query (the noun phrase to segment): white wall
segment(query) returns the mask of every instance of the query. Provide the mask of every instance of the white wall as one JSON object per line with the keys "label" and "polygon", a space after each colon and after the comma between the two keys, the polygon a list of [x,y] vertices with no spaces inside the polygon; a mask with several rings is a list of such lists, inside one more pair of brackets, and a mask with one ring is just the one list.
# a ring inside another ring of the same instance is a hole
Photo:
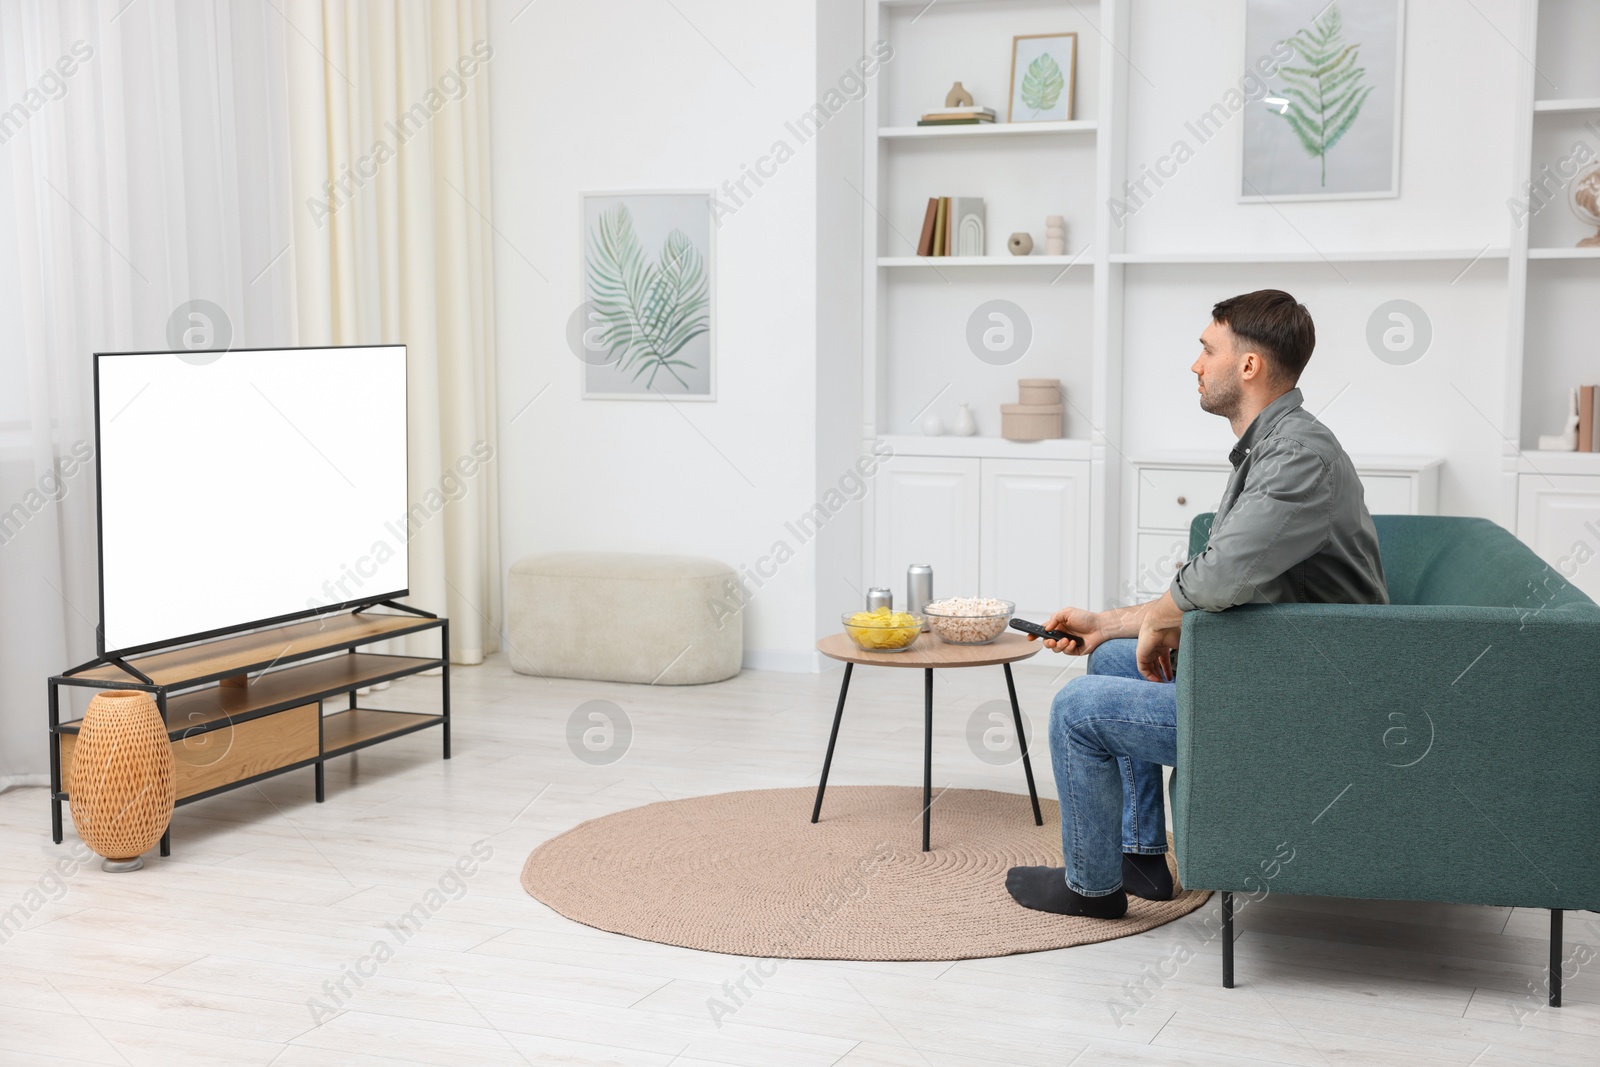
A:
{"label": "white wall", "polygon": [[[1308,305],[1317,323],[1318,347],[1302,383],[1310,410],[1322,414],[1351,453],[1433,454],[1444,457],[1440,511],[1487,516],[1509,525],[1500,473],[1508,294],[1505,259],[1425,264],[1322,263],[1263,266],[1133,266],[1127,273],[1124,452],[1129,455],[1174,448],[1215,449],[1221,458],[1233,440],[1224,422],[1199,411],[1189,367],[1214,300],[1257,287],[1286,288]],[[1204,251],[1293,252],[1386,249],[1475,249],[1508,246],[1517,74],[1523,61],[1515,49],[1522,9],[1517,0],[1479,0],[1476,11],[1449,0],[1408,0],[1402,98],[1401,196],[1384,200],[1255,204],[1238,203],[1242,116],[1236,115],[1126,221],[1129,252]],[[1169,151],[1179,137],[1197,143],[1184,126],[1238,85],[1246,66],[1243,3],[1197,5],[1170,0],[1141,0],[1133,6],[1128,167],[1131,175]],[[1435,330],[1431,348],[1415,365],[1393,366],[1377,360],[1365,341],[1366,320],[1378,305],[1393,298],[1411,299],[1425,309]]]}
{"label": "white wall", "polygon": [[[580,401],[579,365],[563,337],[580,292],[578,192],[585,189],[716,188],[792,134],[787,127],[866,46],[858,0],[753,6],[718,0],[661,5],[605,0],[582,5],[492,2],[494,161],[505,563],[534,552],[583,548],[699,554],[750,567],[784,540],[797,554],[757,591],[746,618],[747,664],[810,670],[814,639],[861,584],[860,504],[839,514],[822,537],[801,545],[785,527],[834,486],[860,448],[860,111],[853,104],[718,229],[718,401],[674,404]],[[1308,401],[1353,452],[1442,455],[1441,512],[1484,515],[1509,525],[1501,477],[1508,306],[1505,260],[1466,262],[1127,267],[1122,454],[1199,447],[1224,456],[1232,440],[1225,424],[1199,411],[1187,369],[1214,300],[1256,287],[1284,287],[1309,304],[1318,324],[1319,349],[1303,382]],[[1407,0],[1400,198],[1273,205],[1237,203],[1241,121],[1236,117],[1126,223],[1127,251],[1281,251],[1506,247],[1510,236],[1506,197],[1526,176],[1512,174],[1520,0],[1477,0],[1475,13],[1452,0]],[[1133,4],[1127,161],[1130,172],[1168,151],[1188,122],[1237,84],[1245,69],[1243,5],[1138,0]],[[1365,344],[1366,319],[1379,303],[1399,296],[1421,304],[1435,327],[1431,351],[1411,367],[1380,363]],[[878,83],[893,100],[925,97],[947,73],[896,39],[897,55]],[[1053,6],[1029,0],[1021,5],[963,5],[948,16],[1004,21],[1007,11],[1038,23]],[[1093,80],[1079,71],[1080,115],[1094,111]],[[1077,315],[1065,290],[1050,313]],[[907,226],[921,217],[907,193]],[[1061,5],[1063,25],[1085,16]]]}
{"label": "white wall", "polygon": [[[692,554],[752,567],[788,534],[784,526],[816,501],[816,144],[804,145],[716,231],[716,402],[580,401],[580,363],[564,342],[568,319],[581,298],[579,191],[719,188],[789,135],[784,124],[817,102],[816,5],[810,2],[762,5],[758,16],[737,0],[680,0],[675,5],[609,0],[555,4],[505,0],[491,3],[493,165],[504,563],[538,552],[584,549]],[[815,545],[792,545],[798,553],[756,592],[744,619],[747,664],[809,670],[814,634]]]}

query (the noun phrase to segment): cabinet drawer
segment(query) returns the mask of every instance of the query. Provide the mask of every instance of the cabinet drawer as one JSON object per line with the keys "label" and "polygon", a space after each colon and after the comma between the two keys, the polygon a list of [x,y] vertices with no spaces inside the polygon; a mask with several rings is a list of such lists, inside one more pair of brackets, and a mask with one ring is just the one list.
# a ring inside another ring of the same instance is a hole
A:
{"label": "cabinet drawer", "polygon": [[1187,560],[1188,534],[1171,533],[1139,533],[1137,540],[1137,555],[1136,590],[1143,595],[1158,595],[1170,585],[1174,573]]}
{"label": "cabinet drawer", "polygon": [[[320,703],[311,703],[229,727],[183,737],[171,742],[176,768],[178,800],[315,757],[319,754]],[[62,783],[70,782],[72,757],[78,734],[68,733],[60,735]]]}
{"label": "cabinet drawer", "polygon": [[1145,468],[1138,473],[1138,526],[1147,529],[1188,530],[1192,520],[1196,515],[1214,511],[1221,501],[1230,473],[1221,471]]}

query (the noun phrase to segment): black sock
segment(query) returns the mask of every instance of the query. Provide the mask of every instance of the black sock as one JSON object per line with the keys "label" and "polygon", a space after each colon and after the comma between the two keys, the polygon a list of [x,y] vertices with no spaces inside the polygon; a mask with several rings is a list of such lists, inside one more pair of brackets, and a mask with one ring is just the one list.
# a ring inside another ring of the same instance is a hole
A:
{"label": "black sock", "polygon": [[1024,907],[1051,913],[1109,919],[1121,918],[1127,911],[1127,895],[1121,888],[1106,896],[1086,897],[1079,895],[1066,885],[1065,868],[1031,866],[1010,868],[1007,875],[1006,887],[1011,896]]}
{"label": "black sock", "polygon": [[1134,895],[1151,901],[1166,901],[1173,898],[1174,884],[1165,855],[1134,854],[1124,853],[1122,861],[1122,876],[1125,889]]}

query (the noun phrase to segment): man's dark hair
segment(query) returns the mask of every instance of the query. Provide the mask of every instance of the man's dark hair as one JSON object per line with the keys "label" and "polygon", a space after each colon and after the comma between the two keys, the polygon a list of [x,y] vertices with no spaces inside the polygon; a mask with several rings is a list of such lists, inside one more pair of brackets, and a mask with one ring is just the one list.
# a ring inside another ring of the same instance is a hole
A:
{"label": "man's dark hair", "polygon": [[1239,340],[1265,357],[1270,365],[1272,378],[1293,385],[1298,379],[1312,354],[1315,344],[1314,324],[1308,310],[1291,295],[1280,290],[1265,289],[1221,300],[1213,308],[1212,317],[1214,321],[1228,326]]}

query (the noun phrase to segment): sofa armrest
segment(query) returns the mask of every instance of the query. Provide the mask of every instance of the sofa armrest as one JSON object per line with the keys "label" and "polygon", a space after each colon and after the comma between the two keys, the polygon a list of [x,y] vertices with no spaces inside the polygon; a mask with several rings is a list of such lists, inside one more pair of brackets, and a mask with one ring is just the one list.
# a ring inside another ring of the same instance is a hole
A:
{"label": "sofa armrest", "polygon": [[1503,607],[1300,605],[1250,605],[1221,613],[1189,612],[1184,617],[1178,665],[1178,730],[1173,812],[1182,880],[1199,888],[1562,908],[1600,907],[1600,677],[1594,669],[1600,644],[1600,609],[1587,606],[1539,611]]}

